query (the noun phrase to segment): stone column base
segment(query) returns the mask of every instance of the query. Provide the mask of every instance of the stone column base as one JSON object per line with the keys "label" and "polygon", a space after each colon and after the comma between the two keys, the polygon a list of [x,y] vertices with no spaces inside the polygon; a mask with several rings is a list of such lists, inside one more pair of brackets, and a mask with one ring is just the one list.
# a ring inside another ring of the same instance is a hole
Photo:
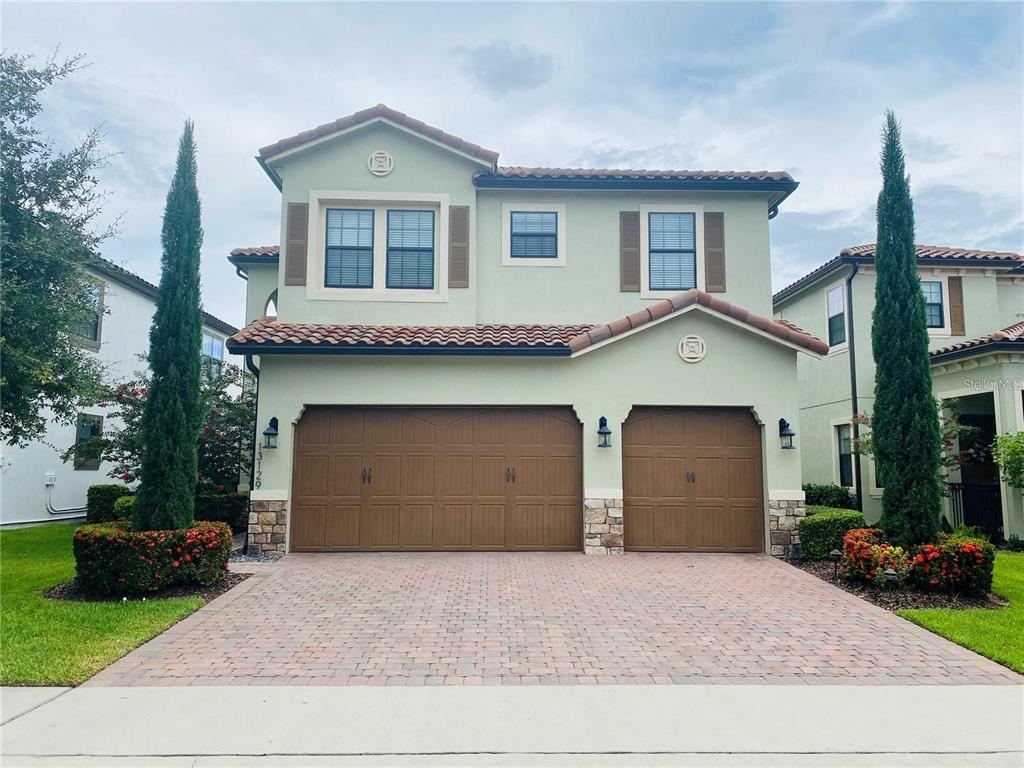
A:
{"label": "stone column base", "polygon": [[786,558],[789,554],[791,545],[800,541],[799,536],[799,524],[806,514],[806,502],[801,500],[783,500],[775,499],[769,501],[769,518],[770,552],[772,556]]}
{"label": "stone column base", "polygon": [[623,500],[611,498],[585,498],[584,503],[584,550],[587,555],[624,554],[623,537]]}
{"label": "stone column base", "polygon": [[282,556],[286,553],[287,519],[286,501],[253,500],[250,505],[250,509],[247,540],[248,540],[248,554]]}

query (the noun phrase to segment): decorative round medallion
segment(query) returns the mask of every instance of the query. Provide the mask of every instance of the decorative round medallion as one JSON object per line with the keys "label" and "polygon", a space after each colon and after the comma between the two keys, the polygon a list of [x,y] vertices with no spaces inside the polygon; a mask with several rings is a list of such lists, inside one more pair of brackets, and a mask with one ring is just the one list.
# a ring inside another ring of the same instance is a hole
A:
{"label": "decorative round medallion", "polygon": [[388,151],[382,150],[372,152],[368,159],[368,168],[371,173],[378,176],[385,176],[392,172],[394,165],[394,161],[393,157]]}
{"label": "decorative round medallion", "polygon": [[707,349],[706,343],[704,339],[697,335],[687,335],[680,340],[678,347],[679,356],[687,363],[695,363],[699,362],[705,357]]}

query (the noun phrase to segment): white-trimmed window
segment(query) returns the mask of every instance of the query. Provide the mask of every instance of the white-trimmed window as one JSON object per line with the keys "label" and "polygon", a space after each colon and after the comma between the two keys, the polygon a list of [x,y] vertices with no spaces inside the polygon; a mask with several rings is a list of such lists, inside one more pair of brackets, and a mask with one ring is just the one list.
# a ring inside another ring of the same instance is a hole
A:
{"label": "white-trimmed window", "polygon": [[851,426],[847,424],[840,424],[835,427],[836,454],[837,458],[836,478],[839,485],[846,487],[853,487],[854,483],[853,473],[854,469],[853,464],[854,458]]}
{"label": "white-trimmed window", "polygon": [[449,198],[447,194],[417,193],[393,194],[346,191],[314,191],[310,193],[309,233],[306,299],[316,300],[427,302],[446,302],[448,297],[448,234]]}
{"label": "white-trimmed window", "polygon": [[703,207],[682,205],[642,205],[640,209],[641,227],[641,298],[665,298],[693,288],[704,289]]}
{"label": "white-trimmed window", "polygon": [[944,300],[943,281],[922,280],[920,284],[925,303],[925,310],[926,326],[930,329],[942,329],[946,327]]}
{"label": "white-trimmed window", "polygon": [[75,331],[81,345],[87,349],[98,352],[101,342],[102,321],[104,298],[104,288],[101,282],[92,282],[87,290],[90,307],[89,315],[79,324]]}
{"label": "white-trimmed window", "polygon": [[847,333],[844,288],[843,283],[827,289],[826,294],[827,338],[829,346],[833,348],[847,343]]}
{"label": "white-trimmed window", "polygon": [[202,338],[202,343],[201,354],[203,366],[207,373],[212,376],[219,376],[221,372],[224,352],[224,342],[222,338],[215,336],[204,331]]}
{"label": "white-trimmed window", "polygon": [[566,239],[565,206],[560,204],[508,203],[502,205],[502,264],[506,266],[564,266],[566,262]]}

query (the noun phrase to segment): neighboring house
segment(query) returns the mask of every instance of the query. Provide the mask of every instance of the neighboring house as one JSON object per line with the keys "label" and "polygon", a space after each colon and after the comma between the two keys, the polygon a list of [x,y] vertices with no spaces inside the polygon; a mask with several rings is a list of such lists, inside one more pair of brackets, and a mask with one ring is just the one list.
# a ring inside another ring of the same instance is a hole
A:
{"label": "neighboring house", "polygon": [[[978,525],[997,536],[1024,535],[1024,496],[1001,482],[988,449],[996,433],[1013,433],[1024,429],[1024,259],[1021,254],[917,245],[917,258],[930,338],[934,397],[960,413],[960,422],[980,429],[971,445],[954,446],[954,450],[972,448],[976,458],[948,476],[950,494],[944,509],[951,522]],[[874,375],[871,330],[875,286],[874,245],[843,249],[838,256],[774,295],[775,318],[791,321],[829,341],[830,353],[823,359],[802,358],[799,364],[803,475],[805,482],[842,484],[859,494],[867,520],[876,522],[881,512],[881,483],[872,460],[854,454],[851,442],[859,428],[851,419],[852,413],[869,414],[873,411]]]}
{"label": "neighboring house", "polygon": [[[780,421],[798,431],[797,356],[818,358],[828,346],[793,326],[771,320],[769,220],[798,184],[785,172],[640,171],[499,167],[497,154],[380,105],[260,149],[258,160],[281,193],[283,254],[275,247],[239,248],[229,257],[247,283],[247,324],[227,345],[259,370],[258,428],[274,446],[257,451],[249,543],[257,551],[537,549],[614,553],[632,550],[785,552],[803,509],[799,450],[784,449]],[[273,302],[277,317],[262,316]]]}
{"label": "neighboring house", "polygon": [[[60,455],[77,442],[109,428],[108,408],[93,406],[83,409],[76,424],[64,424],[51,421],[43,437],[21,448],[3,444],[0,460],[0,524],[59,520],[84,515],[87,489],[92,484],[117,482],[108,476],[112,464],[81,458],[63,462]],[[96,283],[96,315],[79,329],[82,346],[94,352],[106,369],[105,378],[109,381],[129,379],[145,365],[138,357],[148,352],[150,327],[155,308],[156,286],[113,263],[104,260],[97,262],[90,272]],[[202,355],[211,370],[219,369],[225,354],[224,341],[238,329],[204,312]]]}

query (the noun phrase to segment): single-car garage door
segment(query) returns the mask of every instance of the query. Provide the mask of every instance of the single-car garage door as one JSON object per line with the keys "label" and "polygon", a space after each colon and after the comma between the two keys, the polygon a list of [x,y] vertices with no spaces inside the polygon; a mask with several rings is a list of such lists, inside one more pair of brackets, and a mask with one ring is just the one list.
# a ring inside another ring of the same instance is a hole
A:
{"label": "single-car garage door", "polygon": [[748,410],[699,408],[639,408],[634,408],[623,427],[624,540],[626,549],[646,551],[702,551],[763,552],[764,526],[761,431]]}
{"label": "single-car garage door", "polygon": [[308,407],[296,429],[291,545],[294,551],[413,550],[577,550],[582,546],[582,467],[581,426],[570,408],[398,408]]}

